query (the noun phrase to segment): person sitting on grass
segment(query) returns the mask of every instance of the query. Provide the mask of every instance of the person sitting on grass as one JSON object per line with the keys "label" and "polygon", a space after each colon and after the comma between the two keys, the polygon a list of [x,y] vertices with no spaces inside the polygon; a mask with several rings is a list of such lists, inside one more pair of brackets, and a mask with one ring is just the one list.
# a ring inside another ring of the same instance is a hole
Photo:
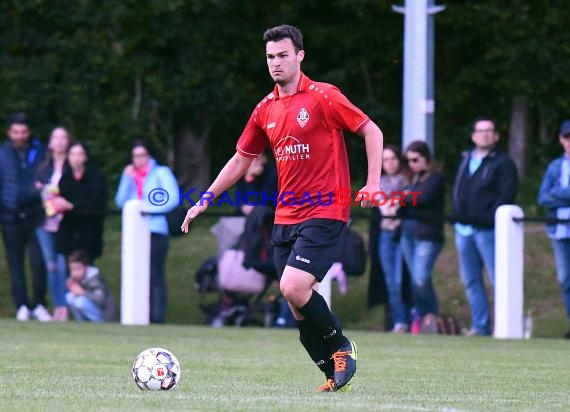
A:
{"label": "person sitting on grass", "polygon": [[75,320],[82,322],[82,321],[101,322],[114,320],[114,301],[105,281],[99,269],[89,265],[89,257],[85,251],[74,251],[68,258],[69,277],[67,281],[68,291],[66,295],[66,301]]}

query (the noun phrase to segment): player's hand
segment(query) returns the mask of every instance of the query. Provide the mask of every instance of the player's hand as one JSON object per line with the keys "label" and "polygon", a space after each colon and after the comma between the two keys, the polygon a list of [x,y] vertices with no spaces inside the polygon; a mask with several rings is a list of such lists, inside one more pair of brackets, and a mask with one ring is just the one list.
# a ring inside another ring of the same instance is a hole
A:
{"label": "player's hand", "polygon": [[208,202],[203,202],[203,204],[197,204],[188,210],[185,218],[181,226],[181,230],[184,234],[188,233],[191,222],[208,208]]}
{"label": "player's hand", "polygon": [[371,208],[377,206],[378,202],[373,199],[373,195],[380,191],[379,185],[370,185],[368,184],[361,189],[360,189],[355,200],[360,202],[360,206],[363,208]]}

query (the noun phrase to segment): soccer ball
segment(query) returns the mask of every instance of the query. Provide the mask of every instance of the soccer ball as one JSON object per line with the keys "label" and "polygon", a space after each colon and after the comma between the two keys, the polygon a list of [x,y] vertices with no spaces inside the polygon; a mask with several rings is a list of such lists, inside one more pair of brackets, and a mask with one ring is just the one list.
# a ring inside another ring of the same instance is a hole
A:
{"label": "soccer ball", "polygon": [[133,365],[132,372],[133,378],[137,386],[142,390],[149,390],[154,391],[165,390],[169,390],[175,387],[179,381],[181,372],[180,365],[176,357],[168,350],[161,348],[150,348],[141,352],[136,358]]}

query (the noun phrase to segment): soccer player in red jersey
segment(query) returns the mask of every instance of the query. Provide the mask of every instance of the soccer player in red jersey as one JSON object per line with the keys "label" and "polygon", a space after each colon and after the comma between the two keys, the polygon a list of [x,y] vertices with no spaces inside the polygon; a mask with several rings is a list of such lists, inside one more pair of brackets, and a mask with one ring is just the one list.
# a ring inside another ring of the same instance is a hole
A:
{"label": "soccer player in red jersey", "polygon": [[[344,96],[335,86],[311,80],[301,70],[300,65],[304,58],[303,37],[300,30],[287,24],[267,29],[263,35],[269,72],[275,83],[274,90],[257,104],[236,146],[236,152],[221,171],[208,190],[215,198],[235,184],[244,174],[253,160],[268,146],[273,150],[277,166],[279,191],[272,239],[275,253],[275,262],[280,279],[280,288],[298,322],[301,342],[312,359],[324,373],[327,380],[317,391],[340,391],[349,389],[348,385],[356,370],[357,349],[355,344],[343,334],[340,324],[316,289],[339,254],[349,215],[350,202],[346,202],[346,194],[351,192],[348,160],[342,130],[347,130],[364,137],[368,164],[368,176],[366,184],[359,192],[360,206],[367,208],[375,206],[371,195],[379,190],[383,136],[378,126]],[[192,220],[207,209],[209,202],[199,202],[189,210],[180,230],[186,233]]]}

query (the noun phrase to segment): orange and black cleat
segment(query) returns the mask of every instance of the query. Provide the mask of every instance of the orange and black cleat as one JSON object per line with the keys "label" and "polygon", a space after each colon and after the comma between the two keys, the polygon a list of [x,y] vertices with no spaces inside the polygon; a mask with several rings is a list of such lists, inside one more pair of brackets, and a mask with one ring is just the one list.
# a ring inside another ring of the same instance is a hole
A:
{"label": "orange and black cleat", "polygon": [[350,383],[349,383],[342,388],[338,390],[336,388],[334,384],[334,380],[332,378],[328,378],[326,382],[318,387],[316,390],[318,392],[346,392],[351,390],[351,387]]}
{"label": "orange and black cleat", "polygon": [[356,344],[351,340],[347,338],[347,342],[343,345],[333,354],[332,358],[334,362],[334,386],[337,391],[341,391],[350,381],[356,372],[357,348]]}

